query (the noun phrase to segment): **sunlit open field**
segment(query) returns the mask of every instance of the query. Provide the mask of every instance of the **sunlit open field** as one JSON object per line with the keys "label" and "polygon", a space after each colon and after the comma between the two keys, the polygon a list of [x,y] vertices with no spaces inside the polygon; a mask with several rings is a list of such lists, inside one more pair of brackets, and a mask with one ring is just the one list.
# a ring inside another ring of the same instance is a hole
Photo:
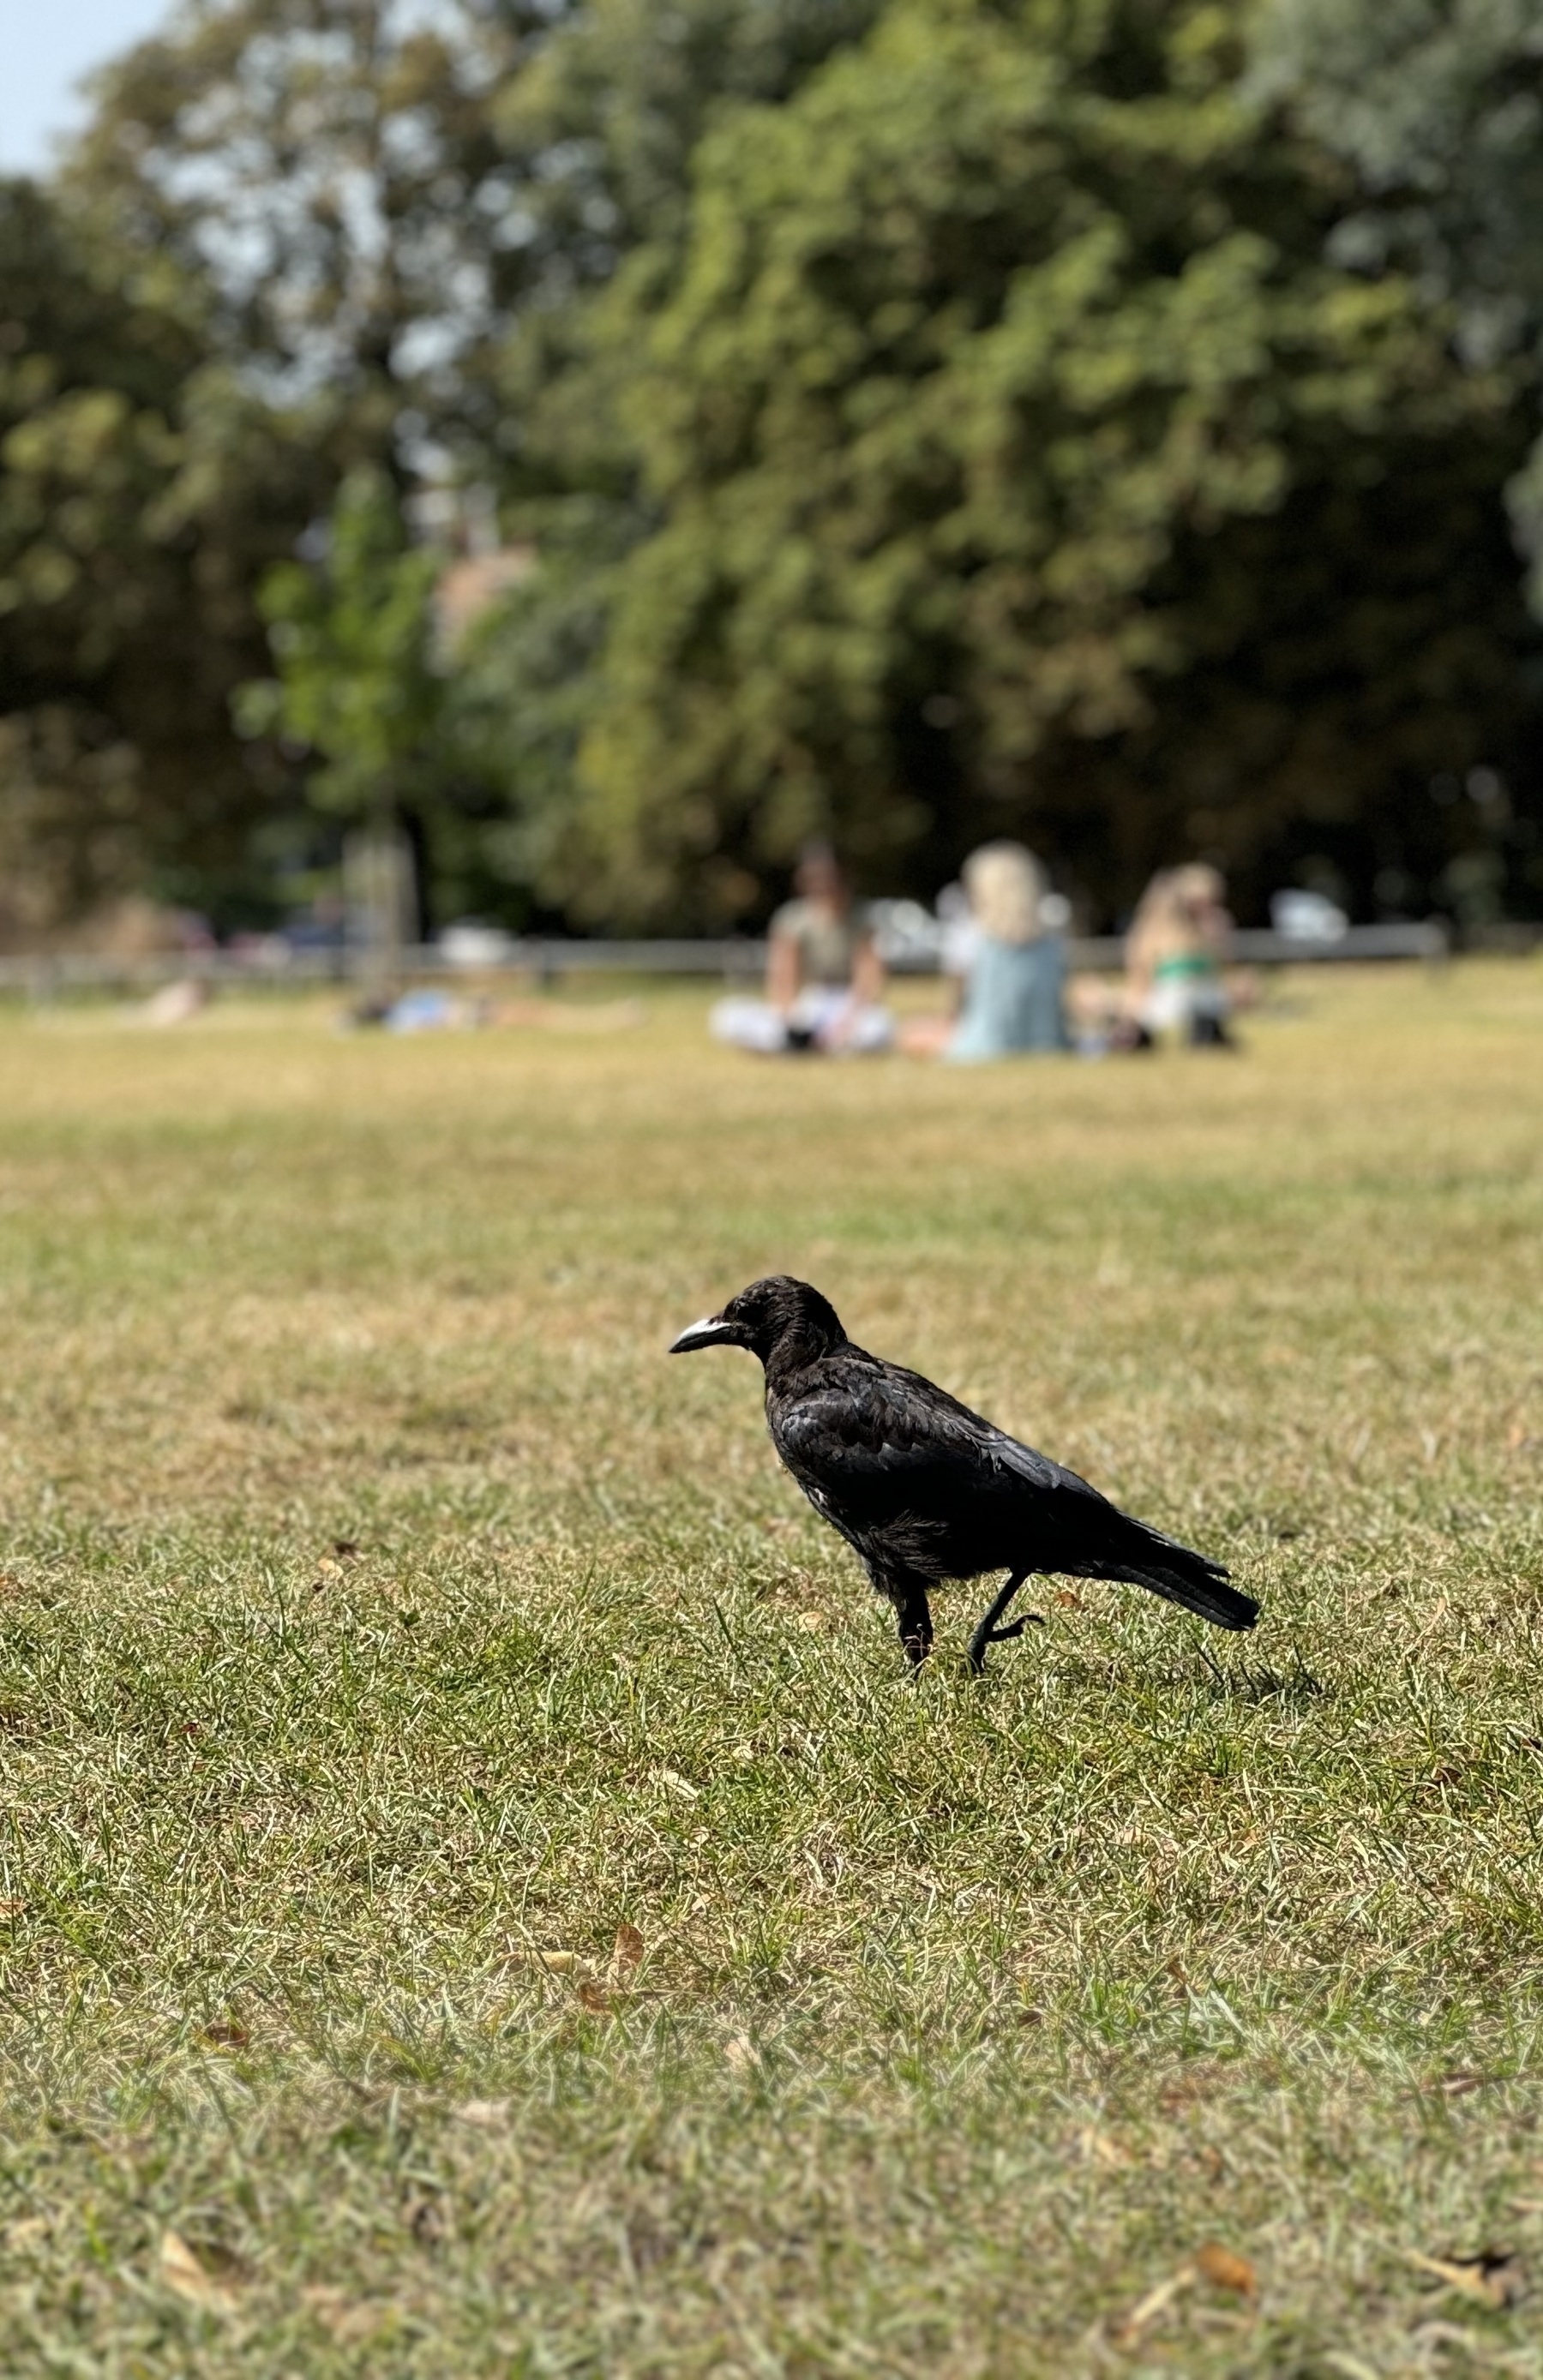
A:
{"label": "sunlit open field", "polygon": [[[5,2033],[0,2309],[8,2374],[698,2375],[1543,2374],[1543,966],[1522,962],[1300,980],[1249,1026],[1245,1054],[965,1070],[740,1061],[707,1046],[696,993],[650,992],[636,1028],[346,1038],[322,1009],[228,1006],[159,1036],[93,1010],[1,1023],[0,2019]],[[767,1269],[814,1278],[860,1341],[926,1371],[1154,1520],[1227,1559],[1266,1611],[1256,1636],[1228,1639],[1130,1589],[1039,1585],[1044,1627],[964,1672],[978,1587],[938,1598],[939,1656],[914,1685],[857,1567],[774,1464],[747,1356],[662,1357],[673,1330]]]}

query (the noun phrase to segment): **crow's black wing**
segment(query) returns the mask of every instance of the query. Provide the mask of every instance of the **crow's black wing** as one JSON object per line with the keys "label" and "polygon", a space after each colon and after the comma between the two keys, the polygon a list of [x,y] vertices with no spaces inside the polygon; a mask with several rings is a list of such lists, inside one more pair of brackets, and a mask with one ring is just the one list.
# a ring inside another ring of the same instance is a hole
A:
{"label": "crow's black wing", "polygon": [[966,1576],[998,1567],[1129,1581],[1178,1602],[1227,1628],[1251,1627],[1257,1607],[1228,1585],[1224,1568],[1121,1512],[1078,1475],[1014,1439],[920,1377],[849,1350],[821,1365],[793,1396],[773,1402],[768,1415],[777,1450],[815,1506],[864,1552],[887,1553],[934,1576]]}
{"label": "crow's black wing", "polygon": [[939,1524],[954,1521],[978,1499],[1054,1487],[1058,1467],[1009,1439],[928,1382],[892,1366],[868,1368],[832,1361],[820,1366],[818,1382],[770,1405],[769,1419],[777,1449],[800,1481],[819,1486],[859,1525],[878,1525],[905,1512]]}

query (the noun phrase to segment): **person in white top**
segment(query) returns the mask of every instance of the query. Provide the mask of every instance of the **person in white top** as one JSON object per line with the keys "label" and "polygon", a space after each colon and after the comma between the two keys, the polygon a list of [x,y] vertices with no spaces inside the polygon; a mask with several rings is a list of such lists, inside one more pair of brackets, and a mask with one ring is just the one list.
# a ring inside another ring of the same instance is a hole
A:
{"label": "person in white top", "polygon": [[883,1003],[884,972],[864,905],[856,900],[844,873],[829,844],[806,844],[796,875],[796,897],[777,910],[771,923],[765,998],[728,998],[715,1004],[709,1025],[716,1039],[765,1055],[808,1050],[828,1054],[869,1054],[892,1046],[893,1021]]}

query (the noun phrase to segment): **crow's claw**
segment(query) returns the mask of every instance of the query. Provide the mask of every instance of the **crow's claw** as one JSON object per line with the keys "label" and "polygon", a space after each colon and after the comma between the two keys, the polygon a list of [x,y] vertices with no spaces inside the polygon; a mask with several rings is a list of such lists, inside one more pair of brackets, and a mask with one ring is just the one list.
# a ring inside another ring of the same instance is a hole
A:
{"label": "crow's claw", "polygon": [[1017,1638],[1031,1620],[1043,1625],[1038,1614],[1028,1614],[1011,1623],[1002,1624],[1002,1616],[1027,1573],[1016,1573],[1010,1576],[978,1625],[969,1641],[966,1654],[970,1668],[978,1674],[983,1670],[986,1650],[990,1645]]}
{"label": "crow's claw", "polygon": [[971,1666],[978,1673],[983,1672],[985,1651],[989,1645],[1019,1638],[1029,1624],[1046,1625],[1042,1615],[1029,1612],[1013,1622],[983,1632],[978,1632],[969,1644],[969,1656]]}

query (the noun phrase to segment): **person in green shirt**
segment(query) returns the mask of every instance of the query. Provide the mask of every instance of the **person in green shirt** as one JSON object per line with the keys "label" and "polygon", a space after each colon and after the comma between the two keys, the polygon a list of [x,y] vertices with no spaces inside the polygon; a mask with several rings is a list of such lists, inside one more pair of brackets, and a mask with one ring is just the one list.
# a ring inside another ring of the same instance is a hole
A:
{"label": "person in green shirt", "polygon": [[1223,971],[1233,924],[1225,905],[1225,884],[1218,869],[1205,863],[1194,863],[1159,873],[1148,885],[1134,917],[1126,946],[1128,1012],[1147,1043],[1173,1038],[1198,1047],[1230,1047],[1230,1000]]}

